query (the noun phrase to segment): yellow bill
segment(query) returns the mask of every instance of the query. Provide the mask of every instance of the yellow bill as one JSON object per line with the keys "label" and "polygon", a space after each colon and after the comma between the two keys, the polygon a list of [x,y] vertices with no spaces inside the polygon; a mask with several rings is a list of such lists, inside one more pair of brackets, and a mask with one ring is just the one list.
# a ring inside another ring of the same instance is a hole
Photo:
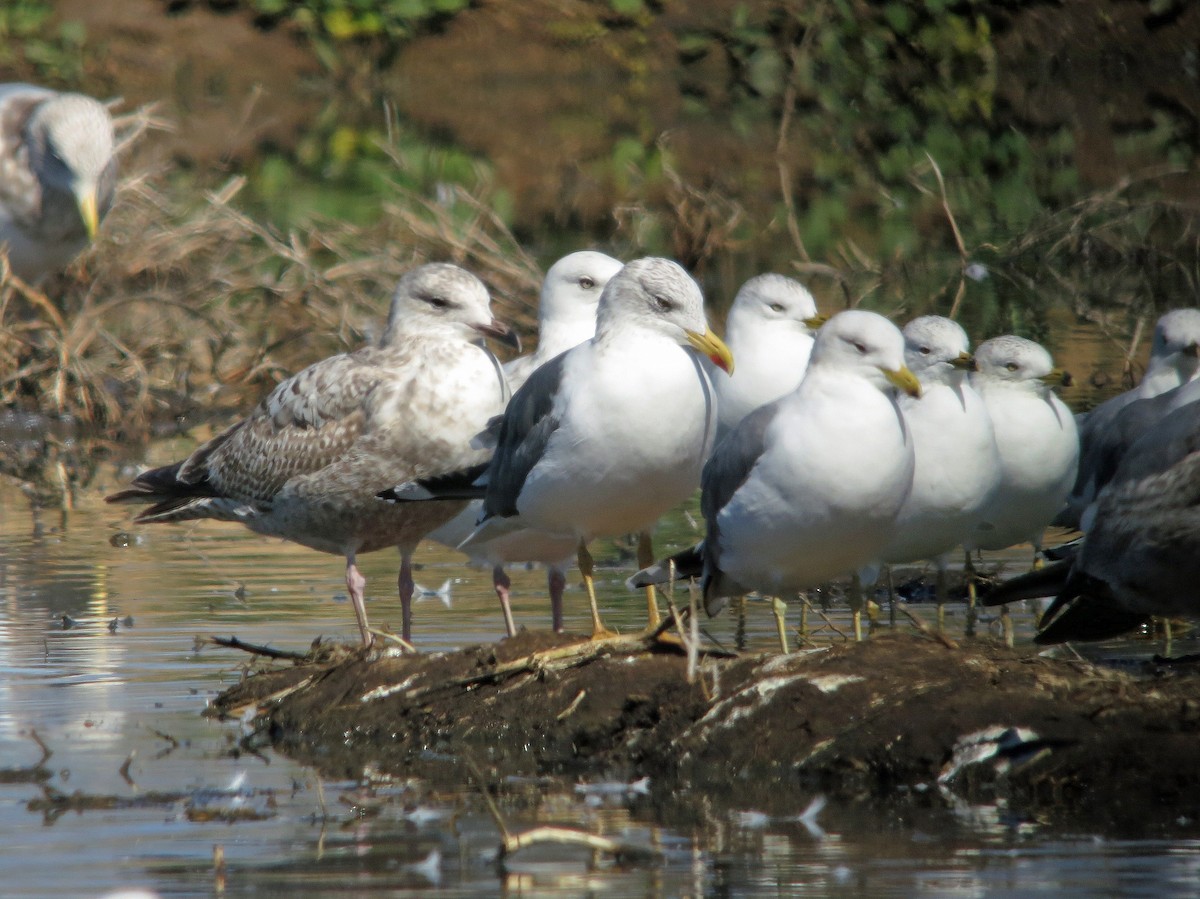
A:
{"label": "yellow bill", "polygon": [[98,231],[99,221],[95,189],[94,186],[81,186],[76,195],[79,209],[89,240],[94,240]]}
{"label": "yellow bill", "polygon": [[920,397],[921,393],[920,382],[910,369],[905,366],[895,370],[879,367],[890,383],[912,397]]}
{"label": "yellow bill", "polygon": [[732,376],[734,369],[734,361],[731,352],[726,344],[709,328],[704,334],[689,330],[685,331],[688,343],[693,347],[706,355],[716,365]]}

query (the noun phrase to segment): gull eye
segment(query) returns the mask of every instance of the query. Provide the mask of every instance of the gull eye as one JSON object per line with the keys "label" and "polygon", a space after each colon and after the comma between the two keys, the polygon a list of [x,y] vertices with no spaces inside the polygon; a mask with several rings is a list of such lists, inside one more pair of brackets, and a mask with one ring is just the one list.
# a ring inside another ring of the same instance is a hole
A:
{"label": "gull eye", "polygon": [[1010,362],[1005,365],[1005,367],[1008,371],[1013,372],[1017,371],[1019,367],[1015,362]]}
{"label": "gull eye", "polygon": [[446,298],[435,295],[425,297],[426,302],[435,308],[441,310],[448,308],[450,304]]}
{"label": "gull eye", "polygon": [[783,304],[776,302],[769,304],[770,310],[774,312],[779,313],[783,312],[785,308]]}
{"label": "gull eye", "polygon": [[587,276],[581,276],[578,281],[578,285],[585,290],[590,290],[596,286],[595,280]]}
{"label": "gull eye", "polygon": [[854,342],[855,349],[861,354],[865,355],[868,351],[867,347],[864,343],[860,342]]}
{"label": "gull eye", "polygon": [[652,298],[657,309],[662,312],[667,312],[672,310],[673,306],[670,300],[660,295],[656,295]]}
{"label": "gull eye", "polygon": [[931,347],[923,345],[919,347],[919,352],[923,355],[929,355],[931,351]]}

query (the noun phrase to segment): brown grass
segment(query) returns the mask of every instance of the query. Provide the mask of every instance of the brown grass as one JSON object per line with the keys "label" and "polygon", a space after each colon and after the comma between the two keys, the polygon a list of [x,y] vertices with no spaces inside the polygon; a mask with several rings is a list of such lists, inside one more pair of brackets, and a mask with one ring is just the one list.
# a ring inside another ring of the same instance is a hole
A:
{"label": "brown grass", "polygon": [[383,321],[392,288],[402,272],[427,260],[451,260],[472,269],[489,284],[498,316],[527,331],[533,326],[540,270],[483,200],[455,188],[436,202],[398,188],[379,224],[365,228],[323,221],[287,234],[251,218],[233,204],[244,180],[235,179],[196,202],[173,195],[165,175],[126,178],[95,246],[41,292],[0,271],[0,405],[71,416],[112,436],[143,437],[154,422],[198,406],[217,412],[246,407],[285,375],[331,353],[352,348],[374,337]]}

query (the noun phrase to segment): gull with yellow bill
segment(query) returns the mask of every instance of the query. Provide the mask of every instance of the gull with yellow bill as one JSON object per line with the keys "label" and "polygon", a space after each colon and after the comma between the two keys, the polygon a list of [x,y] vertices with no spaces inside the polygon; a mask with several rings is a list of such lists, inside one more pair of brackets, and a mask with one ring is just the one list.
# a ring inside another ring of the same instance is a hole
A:
{"label": "gull with yellow bill", "polygon": [[65,267],[95,238],[99,224],[111,206],[116,182],[113,123],[105,106],[91,97],[74,93],[62,93],[28,83],[0,84],[0,251],[6,252],[12,273],[32,284]]}
{"label": "gull with yellow bill", "polygon": [[[718,446],[703,472],[702,509],[708,530],[702,544],[673,558],[680,576],[700,575],[706,612],[715,616],[731,598],[753,591],[776,597],[818,585],[875,561],[893,535],[893,523],[911,489],[914,467],[913,444],[897,404],[894,388],[919,396],[920,383],[904,363],[905,338],[893,324],[871,311],[851,310],[836,314],[818,331],[804,378],[792,393],[749,414]],[[665,581],[671,568],[663,561],[634,575],[629,586],[640,587]]]}

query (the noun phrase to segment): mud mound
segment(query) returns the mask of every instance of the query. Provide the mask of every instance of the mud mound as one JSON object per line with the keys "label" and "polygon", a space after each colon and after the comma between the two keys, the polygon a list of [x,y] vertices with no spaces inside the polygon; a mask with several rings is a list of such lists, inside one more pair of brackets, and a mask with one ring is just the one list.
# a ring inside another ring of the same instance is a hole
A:
{"label": "mud mound", "polygon": [[919,636],[890,635],[810,653],[703,660],[694,683],[686,681],[686,659],[667,648],[598,647],[550,634],[528,632],[500,643],[443,654],[305,662],[255,674],[217,698],[218,714],[257,704],[263,731],[279,749],[339,776],[356,777],[368,766],[405,774],[472,759],[497,780],[544,775],[649,778],[665,804],[699,796],[719,806],[781,812],[795,808],[797,794],[819,790],[833,797],[888,802],[1003,803],[1018,813],[1145,832],[1200,812],[1200,770],[1193,764],[1200,720],[1195,674],[1132,675],[1080,661],[1061,661],[982,642],[955,650]]}

